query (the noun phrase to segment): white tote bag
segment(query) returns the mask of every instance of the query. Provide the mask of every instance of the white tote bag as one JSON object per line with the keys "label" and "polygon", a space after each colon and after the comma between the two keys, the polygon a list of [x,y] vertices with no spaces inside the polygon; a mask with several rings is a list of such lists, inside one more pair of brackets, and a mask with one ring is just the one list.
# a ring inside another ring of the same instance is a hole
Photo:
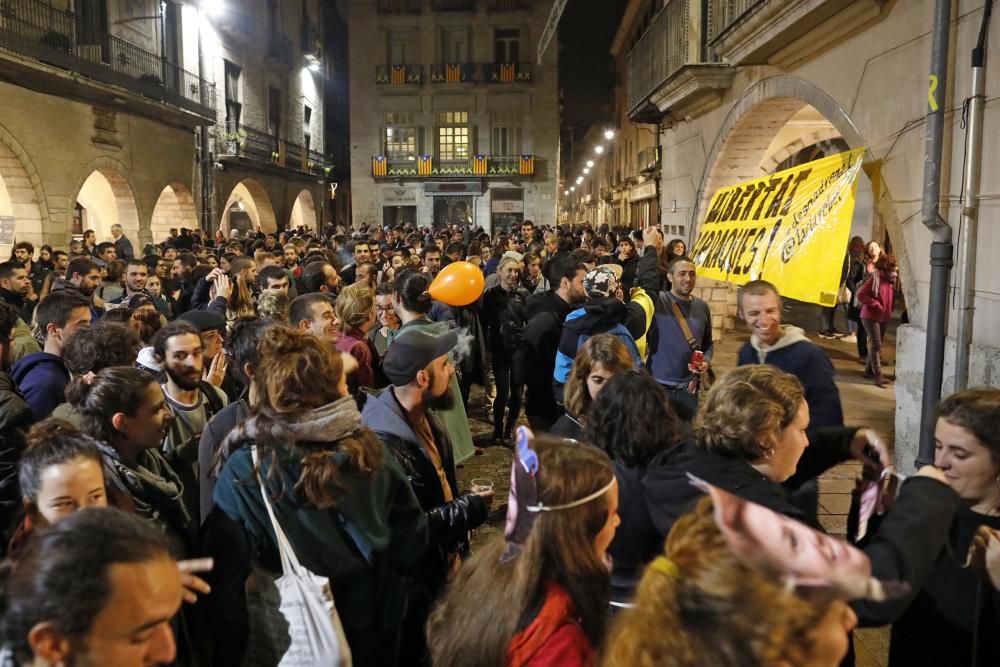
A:
{"label": "white tote bag", "polygon": [[[249,615],[248,641],[243,661],[243,667],[352,667],[351,653],[334,602],[328,578],[315,575],[301,564],[276,518],[264,482],[258,474],[262,497],[275,533],[283,572],[278,578],[258,566],[247,582],[247,603]],[[252,448],[253,462],[258,465],[257,450]]]}

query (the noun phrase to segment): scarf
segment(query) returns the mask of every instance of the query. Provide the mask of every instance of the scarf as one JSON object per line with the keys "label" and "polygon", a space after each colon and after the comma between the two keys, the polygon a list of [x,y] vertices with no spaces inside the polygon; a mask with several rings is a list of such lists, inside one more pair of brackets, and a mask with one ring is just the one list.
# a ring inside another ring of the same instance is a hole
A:
{"label": "scarf", "polygon": [[247,441],[264,440],[292,445],[297,442],[335,442],[363,428],[361,417],[354,399],[350,394],[329,404],[295,416],[283,416],[278,420],[256,416],[245,421],[227,436],[223,444],[224,451],[233,451]]}
{"label": "scarf", "polygon": [[186,531],[190,523],[190,517],[182,500],[183,484],[175,472],[156,450],[146,450],[140,454],[134,468],[123,462],[115,449],[101,441],[97,443],[102,453],[104,472],[108,486],[128,496],[134,504],[134,511],[138,516],[162,525],[167,525],[171,518],[165,515],[175,512],[184,525],[176,527]]}

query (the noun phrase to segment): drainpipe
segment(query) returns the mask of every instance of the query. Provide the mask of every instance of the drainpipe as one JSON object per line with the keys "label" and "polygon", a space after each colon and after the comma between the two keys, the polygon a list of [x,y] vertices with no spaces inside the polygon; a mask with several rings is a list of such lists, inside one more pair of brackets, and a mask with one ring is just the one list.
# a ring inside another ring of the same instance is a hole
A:
{"label": "drainpipe", "polygon": [[978,214],[982,155],[982,125],[985,96],[985,45],[991,16],[993,0],[986,0],[981,27],[977,44],[972,53],[972,84],[967,116],[966,163],[963,179],[962,225],[959,241],[961,270],[958,281],[959,313],[956,347],[955,391],[960,391],[968,387],[970,357],[974,316],[975,276],[977,253]]}
{"label": "drainpipe", "polygon": [[922,222],[932,233],[930,253],[931,272],[928,302],[925,361],[917,467],[934,463],[934,444],[935,410],[941,396],[943,377],[945,338],[947,333],[947,311],[949,280],[953,261],[953,230],[940,214],[939,209],[944,121],[944,101],[946,97],[952,0],[936,0],[933,17],[932,46],[928,100],[929,109],[925,137]]}

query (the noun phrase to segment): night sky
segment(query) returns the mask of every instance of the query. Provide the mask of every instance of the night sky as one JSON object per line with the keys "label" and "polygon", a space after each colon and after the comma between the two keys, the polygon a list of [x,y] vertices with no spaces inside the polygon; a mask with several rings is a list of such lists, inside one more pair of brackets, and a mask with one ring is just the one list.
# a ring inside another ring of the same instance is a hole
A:
{"label": "night sky", "polygon": [[571,127],[579,141],[593,122],[603,123],[611,120],[612,102],[611,94],[614,83],[613,61],[609,49],[628,0],[568,0],[560,25],[560,83],[564,93],[562,123],[564,144],[568,141],[567,133]]}

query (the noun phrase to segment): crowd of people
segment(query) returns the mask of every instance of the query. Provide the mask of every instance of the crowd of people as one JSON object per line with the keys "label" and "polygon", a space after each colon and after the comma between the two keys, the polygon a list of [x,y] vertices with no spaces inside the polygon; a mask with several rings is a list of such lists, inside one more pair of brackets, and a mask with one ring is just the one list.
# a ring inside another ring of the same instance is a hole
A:
{"label": "crowd of people", "polygon": [[[493,236],[471,226],[435,230],[407,227],[215,233],[181,230],[137,253],[118,225],[101,244],[90,231],[61,249],[18,242],[0,269],[0,523],[5,560],[0,569],[0,665],[137,665],[608,666],[830,667],[853,662],[853,627],[892,625],[889,665],[983,666],[1000,659],[1000,389],[980,388],[948,396],[938,408],[935,462],[903,480],[874,430],[845,424],[833,365],[801,329],[783,323],[780,291],[762,279],[741,287],[738,308],[751,333],[734,370],[715,373],[711,308],[696,295],[697,267],[680,238],[667,242],[658,229],[624,230],[586,225],[539,228],[529,221]],[[879,349],[897,288],[893,258],[863,246],[843,277],[869,375],[884,385]],[[847,542],[827,536],[818,521],[817,476],[850,458],[862,463]],[[461,488],[455,467],[488,446],[512,448],[510,498],[497,499],[490,484]],[[456,261],[481,269],[485,289],[471,304],[456,307],[431,298],[432,283]],[[469,537],[506,501],[506,529],[473,552]],[[468,415],[481,409],[494,428],[488,441],[473,440]]]}

